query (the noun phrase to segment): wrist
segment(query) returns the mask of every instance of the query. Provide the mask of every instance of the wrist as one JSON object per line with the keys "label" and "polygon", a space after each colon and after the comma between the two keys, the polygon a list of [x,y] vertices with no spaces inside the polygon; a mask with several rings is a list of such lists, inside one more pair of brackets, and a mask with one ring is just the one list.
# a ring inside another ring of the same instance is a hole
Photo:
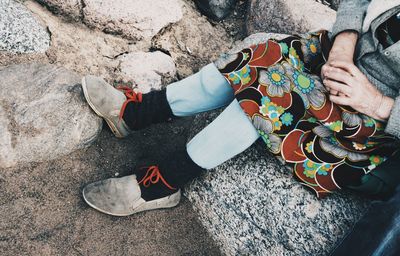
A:
{"label": "wrist", "polygon": [[374,113],[376,119],[385,121],[389,119],[390,114],[394,104],[394,100],[391,98],[386,96],[382,96],[381,100],[379,104]]}
{"label": "wrist", "polygon": [[331,51],[334,53],[351,56],[351,59],[353,59],[355,48],[358,38],[358,33],[354,31],[343,31],[335,37],[335,38]]}

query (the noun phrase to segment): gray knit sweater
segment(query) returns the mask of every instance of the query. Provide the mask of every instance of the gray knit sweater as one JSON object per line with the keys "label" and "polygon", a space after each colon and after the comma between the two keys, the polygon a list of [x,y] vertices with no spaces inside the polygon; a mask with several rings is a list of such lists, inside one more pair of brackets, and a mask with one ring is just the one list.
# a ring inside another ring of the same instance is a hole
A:
{"label": "gray knit sweater", "polygon": [[[331,33],[331,38],[333,38],[339,33],[346,30],[356,30],[359,34],[359,39],[357,43],[355,57],[355,64],[384,95],[391,97],[395,99],[395,103],[390,115],[385,131],[387,133],[395,136],[400,139],[400,45],[400,41],[385,49],[379,43],[375,31],[382,23],[392,16],[400,11],[400,0],[386,0],[388,1],[377,0],[343,0],[340,5],[337,14],[337,18]],[[369,8],[370,3],[372,7],[379,1],[379,8]]]}

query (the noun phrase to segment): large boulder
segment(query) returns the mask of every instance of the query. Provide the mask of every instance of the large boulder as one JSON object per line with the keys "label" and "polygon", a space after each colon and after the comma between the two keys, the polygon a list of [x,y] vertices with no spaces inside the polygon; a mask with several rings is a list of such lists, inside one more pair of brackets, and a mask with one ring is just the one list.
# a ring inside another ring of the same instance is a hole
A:
{"label": "large boulder", "polygon": [[0,0],[0,51],[6,51],[16,53],[25,53],[44,52],[48,49],[50,42],[50,37],[45,28],[35,18],[22,4],[12,0]]}
{"label": "large boulder", "polygon": [[60,14],[65,17],[83,21],[87,25],[108,33],[121,35],[129,39],[139,40],[146,39],[150,39],[154,36],[161,30],[171,24],[177,22],[182,19],[182,7],[179,0],[155,0],[151,1],[133,0],[116,0],[112,1],[96,0],[69,0],[65,1],[57,0],[36,0],[40,3],[48,7],[53,13]]}
{"label": "large boulder", "polygon": [[164,84],[164,86],[175,79],[176,75],[176,70],[174,61],[170,56],[160,51],[153,52],[136,52],[122,55],[116,59],[120,62],[117,74],[123,82],[132,82],[135,88],[142,93],[147,93],[152,90],[160,90]]}
{"label": "large boulder", "polygon": [[[261,143],[252,147],[229,161],[210,171],[203,177],[193,182],[187,189],[185,193],[200,216],[202,222],[219,244],[226,255],[328,255],[337,243],[368,208],[368,201],[346,193],[338,194],[333,194],[319,201],[314,194],[307,190],[293,178],[292,172],[285,167],[266,151],[265,145]],[[202,114],[196,118],[192,127],[192,136],[202,129],[208,123],[216,117],[216,113],[210,115]]]}
{"label": "large boulder", "polygon": [[218,21],[221,20],[230,14],[238,0],[195,0],[195,2],[198,7],[203,14],[213,19]]}
{"label": "large boulder", "polygon": [[135,39],[151,38],[157,34],[163,28],[182,19],[182,7],[178,0],[154,0],[150,1],[136,0],[116,0],[112,1],[96,0],[84,0],[85,6],[83,10],[84,19],[85,23],[91,26],[96,27],[104,31],[123,35],[128,38]]}
{"label": "large boulder", "polygon": [[91,144],[100,132],[102,122],[100,118],[94,114],[84,99],[79,76],[63,68],[45,64],[22,64],[7,67],[0,69],[1,82],[0,87],[0,168],[9,167],[31,162],[39,162],[54,159],[60,156],[65,155],[77,149],[83,148]]}
{"label": "large boulder", "polygon": [[267,0],[249,0],[248,13],[246,28],[249,35],[258,32],[274,32],[290,34],[297,33],[303,33],[311,30],[324,29],[330,29],[336,19],[335,11],[327,6],[317,2],[314,0]]}

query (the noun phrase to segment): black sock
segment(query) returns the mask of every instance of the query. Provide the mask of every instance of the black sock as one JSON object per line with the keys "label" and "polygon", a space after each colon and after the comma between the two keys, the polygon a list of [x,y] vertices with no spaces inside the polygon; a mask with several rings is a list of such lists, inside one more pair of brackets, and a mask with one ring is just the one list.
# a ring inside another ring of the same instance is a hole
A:
{"label": "black sock", "polygon": [[123,119],[128,126],[132,130],[138,130],[148,126],[154,123],[158,123],[167,121],[174,116],[167,100],[166,93],[166,89],[164,89],[160,91],[152,91],[149,93],[142,95],[142,102],[129,102],[123,114]]}
{"label": "black sock", "polygon": [[[199,176],[203,173],[204,169],[199,166],[195,163],[192,160],[185,149],[183,149],[169,154],[157,164],[161,175],[168,184],[170,186],[174,188],[174,191],[169,188],[160,180],[155,184],[151,184],[146,188],[142,182],[140,185],[142,193],[142,198],[147,201],[156,199],[171,195],[181,188],[190,181]],[[139,182],[146,176],[147,168],[136,168],[135,173]]]}
{"label": "black sock", "polygon": [[204,169],[196,164],[190,157],[187,152],[186,147],[185,149],[174,152],[164,159],[159,163],[159,167],[166,180],[167,180],[176,186],[181,188],[190,181],[197,177],[201,175]]}

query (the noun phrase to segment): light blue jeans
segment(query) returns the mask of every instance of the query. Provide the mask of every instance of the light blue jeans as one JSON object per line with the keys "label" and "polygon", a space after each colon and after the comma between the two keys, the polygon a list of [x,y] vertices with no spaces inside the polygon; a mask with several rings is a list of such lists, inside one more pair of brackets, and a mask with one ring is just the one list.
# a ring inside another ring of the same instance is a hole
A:
{"label": "light blue jeans", "polygon": [[227,106],[225,110],[211,123],[194,137],[187,145],[187,151],[192,160],[201,167],[207,169],[213,168],[240,153],[249,147],[259,138],[259,134],[234,97],[234,93],[229,83],[219,71],[214,64],[209,64],[201,69],[199,72],[173,84],[167,85],[167,99],[175,116],[188,116],[222,107]]}

